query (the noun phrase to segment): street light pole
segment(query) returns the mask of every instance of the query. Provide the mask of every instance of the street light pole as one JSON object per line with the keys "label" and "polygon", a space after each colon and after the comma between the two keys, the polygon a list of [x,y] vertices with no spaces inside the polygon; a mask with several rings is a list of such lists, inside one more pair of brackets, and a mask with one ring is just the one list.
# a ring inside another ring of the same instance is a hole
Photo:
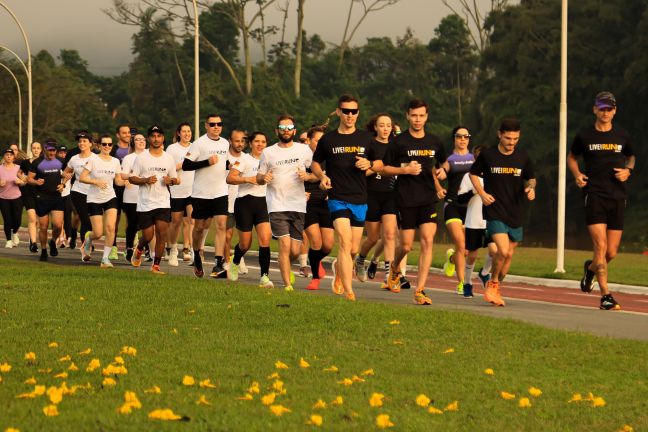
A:
{"label": "street light pole", "polygon": [[19,148],[23,151],[22,140],[22,109],[21,92],[19,83],[14,73],[4,64],[0,62],[0,66],[2,67],[11,75],[15,82],[17,90],[18,102],[18,116],[19,138]]}
{"label": "street light pole", "polygon": [[0,6],[4,8],[12,17],[18,26],[22,34],[27,50],[27,69],[28,91],[28,127],[27,131],[28,153],[30,153],[30,145],[33,140],[33,127],[32,104],[32,73],[31,52],[29,43],[25,32],[19,20],[9,7],[2,1],[0,1]]}
{"label": "street light pole", "polygon": [[[20,111],[19,120],[19,148],[24,151],[22,144],[22,125],[21,127],[22,119],[22,111],[21,104],[22,106],[22,101],[20,97],[20,88],[18,88],[19,98],[19,113]],[[26,75],[29,76],[27,67],[20,57],[12,50],[7,47],[0,46],[0,50],[5,50],[12,54],[18,61],[24,70]],[[10,71],[9,71],[12,75],[14,74]],[[15,75],[14,78],[15,80]]]}
{"label": "street light pole", "polygon": [[195,120],[194,133],[193,139],[195,140],[200,133],[200,123],[199,100],[200,95],[199,72],[199,21],[198,10],[196,0],[193,0],[195,29],[194,42],[194,67],[195,71],[194,76],[194,100]]}
{"label": "street light pole", "polygon": [[567,114],[567,29],[568,7],[568,0],[562,0],[561,25],[561,86],[560,109],[559,153],[558,182],[558,204],[557,227],[557,260],[555,273],[565,273],[564,264],[565,240],[565,211],[566,189],[566,170]]}

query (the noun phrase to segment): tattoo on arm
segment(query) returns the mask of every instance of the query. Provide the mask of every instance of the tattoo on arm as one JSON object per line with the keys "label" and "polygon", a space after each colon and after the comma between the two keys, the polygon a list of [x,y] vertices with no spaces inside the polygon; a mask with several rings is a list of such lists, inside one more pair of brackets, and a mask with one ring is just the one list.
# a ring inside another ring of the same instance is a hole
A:
{"label": "tattoo on arm", "polygon": [[533,179],[529,179],[526,183],[525,187],[529,187],[533,189],[537,188],[536,187],[536,180],[535,178]]}

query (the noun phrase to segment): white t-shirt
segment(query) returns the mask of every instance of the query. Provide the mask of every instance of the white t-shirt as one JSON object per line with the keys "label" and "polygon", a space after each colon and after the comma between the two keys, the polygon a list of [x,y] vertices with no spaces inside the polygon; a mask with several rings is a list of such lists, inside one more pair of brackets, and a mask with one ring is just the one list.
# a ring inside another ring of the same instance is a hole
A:
{"label": "white t-shirt", "polygon": [[71,188],[71,192],[72,191],[80,193],[87,195],[91,185],[83,183],[79,180],[80,176],[84,169],[86,165],[91,159],[96,157],[95,153],[91,153],[88,157],[82,158],[80,154],[74,155],[69,161],[67,165],[69,168],[73,169],[75,178],[74,183]]}
{"label": "white t-shirt", "polygon": [[264,175],[271,170],[274,178],[267,186],[267,192],[266,199],[269,213],[276,212],[292,211],[306,213],[306,198],[304,184],[297,176],[297,169],[304,170],[311,165],[313,153],[308,146],[293,142],[291,146],[286,148],[275,144],[263,150],[260,161],[258,172]]}
{"label": "white t-shirt", "polygon": [[114,182],[115,176],[120,174],[121,168],[118,158],[112,157],[107,161],[103,160],[100,156],[93,158],[86,164],[85,168],[90,173],[89,177],[94,180],[100,180],[106,182],[109,186],[105,189],[101,189],[98,185],[91,184],[87,196],[87,202],[101,204],[107,202],[116,196],[114,188]]}
{"label": "white t-shirt", "polygon": [[[465,221],[465,227],[472,229],[486,229],[486,222],[483,217],[483,211],[482,213],[483,204],[479,195],[475,194],[470,199],[468,203]],[[461,194],[470,192],[474,193],[475,191],[469,176],[467,172],[462,179],[458,190],[458,194]],[[480,184],[483,186],[483,179],[479,177]]]}
{"label": "white t-shirt", "polygon": [[208,199],[216,198],[229,195],[226,180],[227,173],[226,168],[226,164],[229,146],[229,142],[225,139],[221,137],[217,140],[213,140],[205,134],[193,142],[185,158],[197,162],[209,159],[212,155],[216,155],[218,159],[217,163],[194,171],[194,181],[191,195],[193,198]]}
{"label": "white t-shirt", "polygon": [[[170,186],[171,194],[171,198],[186,198],[191,196],[193,185],[195,171],[191,171],[179,170],[178,172],[181,182],[179,185],[174,185]],[[165,151],[172,156],[176,164],[176,165],[182,162],[186,156],[186,155],[189,150],[190,146],[185,147],[179,143],[173,143]]]}
{"label": "white t-shirt", "polygon": [[139,154],[132,168],[132,175],[139,177],[148,177],[155,175],[159,180],[154,184],[139,185],[139,194],[137,204],[137,212],[145,212],[158,209],[170,208],[170,194],[169,189],[162,180],[164,176],[175,177],[177,176],[174,159],[165,152],[158,157],[151,155],[148,151]]}
{"label": "white t-shirt", "polygon": [[[233,214],[234,212],[234,204],[238,194],[239,185],[232,185],[228,184],[228,213]],[[237,167],[241,158],[244,153],[239,156],[233,156],[228,150],[228,160],[230,168]],[[227,174],[229,174],[229,170],[228,168]]]}
{"label": "white t-shirt", "polygon": [[[240,172],[242,177],[256,177],[259,167],[260,161],[249,154],[245,153],[241,156],[238,165],[233,168]],[[246,183],[238,185],[238,198],[250,195],[257,197],[265,197],[266,195],[267,185],[259,185]]]}
{"label": "white t-shirt", "polygon": [[[139,190],[139,185],[134,185],[129,182],[124,190],[123,199],[123,203],[130,204],[136,204],[138,200]],[[121,173],[123,174],[132,175],[132,168],[138,155],[137,153],[130,153],[123,158],[122,163]],[[145,153],[148,150],[144,150]]]}

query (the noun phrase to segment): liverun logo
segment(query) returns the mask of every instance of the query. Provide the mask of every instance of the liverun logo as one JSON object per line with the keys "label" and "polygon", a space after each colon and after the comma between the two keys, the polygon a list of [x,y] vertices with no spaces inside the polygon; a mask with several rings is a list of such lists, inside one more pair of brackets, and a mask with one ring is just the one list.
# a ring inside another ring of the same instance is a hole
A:
{"label": "liverun logo", "polygon": [[495,174],[512,175],[517,177],[522,175],[522,169],[518,168],[510,167],[491,167],[489,171],[493,174]]}
{"label": "liverun logo", "polygon": [[611,151],[616,153],[620,153],[622,151],[623,145],[619,144],[607,143],[609,144],[589,144],[587,148],[591,151]]}

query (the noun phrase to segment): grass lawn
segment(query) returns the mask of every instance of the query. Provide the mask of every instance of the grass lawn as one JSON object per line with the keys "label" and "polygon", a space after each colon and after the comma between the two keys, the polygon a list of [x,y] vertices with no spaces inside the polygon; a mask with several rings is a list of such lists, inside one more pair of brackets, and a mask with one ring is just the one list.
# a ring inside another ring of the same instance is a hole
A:
{"label": "grass lawn", "polygon": [[[299,292],[264,291],[254,287],[178,277],[156,277],[148,272],[31,264],[24,261],[1,260],[0,267],[0,385],[0,431],[13,426],[23,431],[172,430],[309,430],[317,427],[305,424],[313,414],[321,416],[323,430],[375,430],[378,415],[387,414],[394,430],[466,430],[617,431],[627,424],[640,431],[648,427],[646,396],[648,392],[648,344],[545,329],[508,320],[497,320],[471,314],[345,300]],[[67,390],[81,384],[74,394],[64,394],[57,406],[58,416],[47,417],[43,411],[65,382]],[[128,374],[114,375],[115,385],[103,384],[102,370],[112,362],[117,366],[121,356]],[[149,420],[150,411],[168,407],[185,421]],[[118,413],[127,391],[133,391],[142,405],[128,414]],[[45,385],[50,394],[20,399],[19,394],[32,392],[36,385],[24,382],[33,377],[37,385]],[[442,414],[433,414],[415,401],[423,393]],[[578,392],[586,399],[590,391],[600,407],[589,401],[567,403]],[[262,404],[262,396],[279,392],[270,406]],[[271,406],[290,409],[280,417],[272,414]],[[87,372],[91,359],[99,359],[101,367]],[[201,388],[198,383],[209,378],[216,388]],[[531,408],[518,407],[522,397],[530,398]],[[530,386],[543,391],[539,398],[529,395]],[[195,385],[182,385],[185,375],[195,378]],[[124,346],[135,347],[136,355],[121,352]],[[505,400],[500,392],[515,394],[514,399]],[[457,410],[442,411],[456,401]],[[202,395],[211,405],[197,404]],[[259,394],[249,388],[257,381]],[[161,393],[146,392],[157,385]],[[313,407],[321,399],[327,407]],[[383,406],[370,405],[372,397]],[[340,395],[342,404],[331,404]],[[239,400],[248,393],[253,400]],[[302,357],[309,367],[300,367]],[[68,377],[55,377],[65,371]],[[492,367],[493,375],[483,372]]]}

